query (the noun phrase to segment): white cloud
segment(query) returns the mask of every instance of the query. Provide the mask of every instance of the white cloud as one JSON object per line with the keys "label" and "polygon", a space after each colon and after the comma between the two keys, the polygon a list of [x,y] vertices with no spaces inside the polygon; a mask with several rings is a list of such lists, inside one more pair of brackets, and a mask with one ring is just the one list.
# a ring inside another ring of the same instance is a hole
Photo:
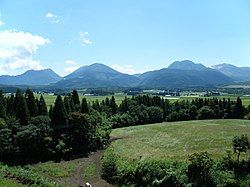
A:
{"label": "white cloud", "polygon": [[79,64],[72,60],[66,60],[65,63],[69,65],[71,65],[71,66],[64,68],[64,74],[66,75],[73,72],[74,71],[81,67]]}
{"label": "white cloud", "polygon": [[134,69],[136,68],[132,65],[122,65],[115,64],[111,65],[111,67],[112,68],[122,73],[130,74],[131,75],[141,73],[145,73],[143,72],[147,71],[146,69],[142,70],[140,70]]}
{"label": "white cloud", "polygon": [[33,60],[33,54],[35,54],[40,46],[50,43],[50,40],[37,35],[34,35],[28,32],[19,31],[15,30],[6,30],[4,31],[0,31],[0,72],[5,73],[10,73],[10,71],[15,70],[41,69],[43,68],[39,61]]}
{"label": "white cloud", "polygon": [[71,60],[66,60],[65,63],[71,65],[77,65],[77,63],[75,61]]}
{"label": "white cloud", "polygon": [[86,32],[80,31],[79,34],[79,40],[80,40],[82,45],[84,46],[87,45],[91,45],[92,43],[92,42],[88,37],[89,33],[85,31]]}
{"label": "white cloud", "polygon": [[78,65],[76,66],[72,66],[64,68],[64,71],[66,75],[73,72],[82,66]]}
{"label": "white cloud", "polygon": [[49,20],[53,23],[59,23],[60,21],[60,20],[57,15],[50,12],[48,13],[47,13],[45,17],[49,19],[51,19]]}

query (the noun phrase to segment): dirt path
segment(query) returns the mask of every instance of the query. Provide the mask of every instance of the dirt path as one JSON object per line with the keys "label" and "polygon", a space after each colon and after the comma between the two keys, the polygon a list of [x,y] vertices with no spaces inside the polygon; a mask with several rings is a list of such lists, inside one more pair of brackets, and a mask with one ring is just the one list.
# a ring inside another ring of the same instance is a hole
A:
{"label": "dirt path", "polygon": [[113,187],[115,186],[108,183],[101,178],[101,157],[103,153],[103,150],[99,150],[99,151],[91,153],[88,157],[82,159],[82,160],[77,166],[74,173],[69,178],[63,179],[59,182],[63,185],[73,187],[78,187],[81,185],[83,185],[84,186],[86,182],[88,182],[94,187]]}

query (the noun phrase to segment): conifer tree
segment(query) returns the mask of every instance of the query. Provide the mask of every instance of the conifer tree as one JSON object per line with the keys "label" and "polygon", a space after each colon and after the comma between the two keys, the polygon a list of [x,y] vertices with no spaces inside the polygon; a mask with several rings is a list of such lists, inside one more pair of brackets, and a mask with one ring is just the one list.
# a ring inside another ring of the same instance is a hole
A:
{"label": "conifer tree", "polygon": [[109,100],[110,102],[109,98],[106,98],[105,101],[105,105],[109,107],[110,105],[110,104]]}
{"label": "conifer tree", "polygon": [[71,97],[72,101],[72,102],[74,106],[72,109],[74,111],[79,111],[80,109],[80,103],[79,96],[76,90],[73,90]]}
{"label": "conifer tree", "polygon": [[110,100],[109,105],[111,109],[111,111],[113,115],[117,113],[117,108],[118,108],[116,103],[115,100],[114,96],[112,96]]}
{"label": "conifer tree", "polygon": [[6,116],[6,100],[1,90],[0,91],[0,118],[5,118]]}
{"label": "conifer tree", "polygon": [[99,111],[100,111],[100,104],[98,99],[97,98],[94,102],[93,100],[92,107],[93,109]]}
{"label": "conifer tree", "polygon": [[81,112],[84,113],[88,113],[89,112],[89,108],[86,98],[83,98],[82,101],[81,108]]}
{"label": "conifer tree", "polygon": [[52,116],[51,121],[52,119],[52,125],[57,126],[67,125],[66,124],[66,110],[61,96],[59,94],[56,99],[55,104],[53,108]]}
{"label": "conifer tree", "polygon": [[21,91],[18,89],[17,90],[15,94],[14,102],[14,106],[13,109],[14,109],[13,113],[16,113],[17,105],[20,101],[23,96],[22,95]]}
{"label": "conifer tree", "polygon": [[67,97],[64,97],[64,103],[65,109],[67,113],[68,116],[71,112],[72,111],[70,101],[69,96],[65,96]]}
{"label": "conifer tree", "polygon": [[34,96],[33,92],[29,89],[27,89],[25,95],[27,105],[30,116],[33,117],[37,116],[38,108],[35,97]]}
{"label": "conifer tree", "polygon": [[49,110],[49,115],[50,119],[52,119],[53,113],[53,106],[51,104]]}
{"label": "conifer tree", "polygon": [[30,119],[29,112],[26,101],[24,97],[24,96],[21,95],[19,99],[18,97],[18,102],[16,104],[16,115],[17,119],[19,119],[21,125],[28,125],[29,119]]}
{"label": "conifer tree", "polygon": [[11,96],[7,98],[7,103],[6,112],[8,116],[14,115],[14,108],[15,98],[13,94],[11,94]]}
{"label": "conifer tree", "polygon": [[226,114],[227,116],[225,117],[229,119],[232,118],[232,109],[230,97],[227,102],[226,110]]}
{"label": "conifer tree", "polygon": [[233,117],[237,119],[243,119],[244,117],[244,109],[242,104],[242,100],[238,97],[236,101],[236,103],[234,107],[233,108]]}
{"label": "conifer tree", "polygon": [[46,103],[42,95],[41,94],[38,104],[38,115],[42,115],[47,116],[48,114]]}

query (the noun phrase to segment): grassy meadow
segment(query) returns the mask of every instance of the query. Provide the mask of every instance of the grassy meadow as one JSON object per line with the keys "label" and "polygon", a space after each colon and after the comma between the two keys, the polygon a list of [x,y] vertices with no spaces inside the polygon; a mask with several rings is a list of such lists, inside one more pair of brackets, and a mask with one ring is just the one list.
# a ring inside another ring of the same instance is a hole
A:
{"label": "grassy meadow", "polygon": [[[97,100],[101,101],[105,99],[106,97],[111,98],[112,96],[113,95],[99,96],[92,96],[86,95],[88,96],[79,95],[81,101],[84,96],[86,98],[88,102],[91,102]],[[171,97],[165,97],[163,98],[169,99],[170,102],[173,102],[179,100],[191,100],[195,98],[199,97],[198,95],[196,96],[189,96]],[[46,102],[47,106],[53,105],[55,101],[56,97],[57,96],[47,94],[43,94],[44,97]],[[122,94],[115,94],[114,96],[116,100],[116,103],[119,105],[125,97],[133,97]],[[216,96],[218,99],[229,98],[233,101],[237,101],[236,100],[238,96],[232,95],[223,95],[221,96]],[[248,96],[242,96],[241,98],[244,106],[246,106],[250,105],[250,97]],[[35,97],[40,97],[40,94],[35,94]],[[211,97],[202,97],[200,96],[202,98],[213,98]]]}
{"label": "grassy meadow", "polygon": [[[111,146],[117,154],[126,159],[131,160],[138,160],[147,158],[160,159],[166,158],[171,159],[187,159],[187,156],[193,153],[198,152],[206,151],[211,154],[215,158],[220,158],[226,155],[226,150],[232,150],[231,143],[234,136],[244,134],[250,135],[250,120],[198,120],[196,121],[174,122],[167,122],[156,124],[129,127],[112,130],[111,136],[116,140],[111,143]],[[242,156],[249,157],[249,153]]]}
{"label": "grassy meadow", "polygon": [[[110,98],[112,97],[112,95],[100,96],[84,96],[79,94],[80,102],[84,97],[86,98],[88,102],[96,101],[97,100],[101,101],[107,98],[107,97]],[[55,101],[56,97],[56,96],[53,95],[43,94],[43,96],[46,102],[47,106],[53,105]],[[132,97],[130,96],[129,96],[117,94],[118,95],[114,95],[116,100],[116,103],[119,105],[122,101],[123,99],[124,101],[125,96],[128,97]],[[35,97],[40,97],[40,94],[35,94]]]}

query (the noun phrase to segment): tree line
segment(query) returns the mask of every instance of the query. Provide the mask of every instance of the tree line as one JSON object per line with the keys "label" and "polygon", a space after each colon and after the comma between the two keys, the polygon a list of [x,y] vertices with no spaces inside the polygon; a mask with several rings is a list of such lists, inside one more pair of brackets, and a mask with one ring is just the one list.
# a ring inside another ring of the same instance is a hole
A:
{"label": "tree line", "polygon": [[[116,105],[116,113],[110,117],[111,121],[114,128],[118,127],[122,127],[130,125],[146,124],[151,123],[156,123],[166,121],[184,121],[188,120],[209,119],[243,119],[246,117],[250,118],[250,107],[245,108],[242,104],[242,100],[238,97],[236,101],[231,101],[230,99],[206,98],[196,98],[192,100],[186,100],[176,101],[171,104],[168,100],[158,96],[138,95],[131,98],[126,97],[118,107]],[[106,108],[102,106],[109,106],[108,110],[105,110],[108,115],[110,115],[110,111],[113,105],[107,105],[105,101],[100,104],[96,101],[92,106],[96,108],[97,110],[102,111]]]}
{"label": "tree line", "polygon": [[21,91],[17,89],[16,93],[6,97],[0,91],[0,161],[12,164],[23,164],[49,160],[49,159],[58,160],[63,159],[68,159],[75,155],[86,154],[90,151],[102,148],[108,143],[111,127],[106,118],[97,111],[92,109],[87,111],[85,109],[84,103],[80,104],[78,93],[74,91],[66,97],[57,96],[54,106],[50,107],[49,112],[42,94],[38,100],[34,95],[32,91],[28,89],[25,93],[21,93]]}

